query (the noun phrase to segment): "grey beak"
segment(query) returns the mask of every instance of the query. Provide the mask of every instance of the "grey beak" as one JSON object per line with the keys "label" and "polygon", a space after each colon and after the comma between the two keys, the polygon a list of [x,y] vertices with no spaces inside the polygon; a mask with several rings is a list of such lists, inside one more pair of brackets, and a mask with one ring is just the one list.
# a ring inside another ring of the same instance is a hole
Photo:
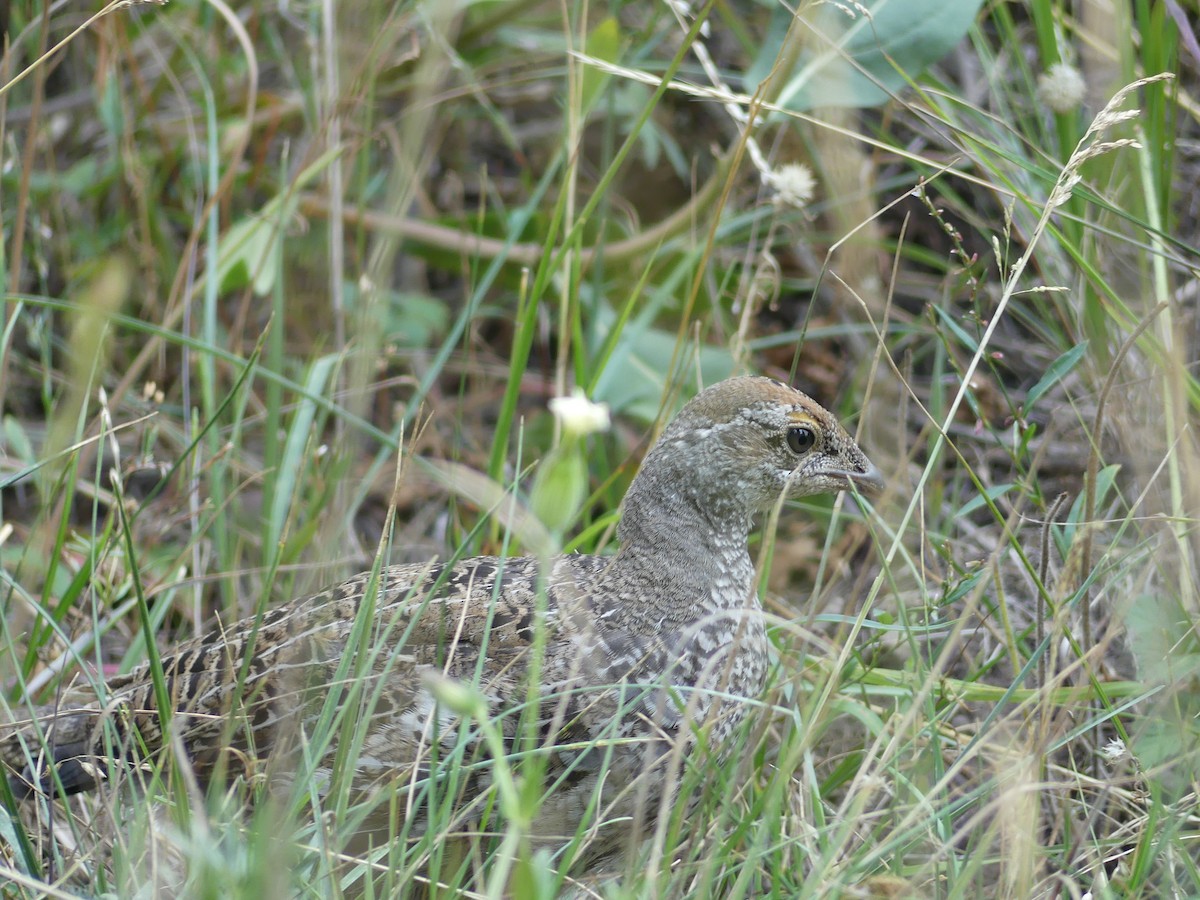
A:
{"label": "grey beak", "polygon": [[865,471],[859,472],[847,472],[847,476],[856,486],[860,490],[882,491],[886,485],[885,480],[876,466],[868,460]]}

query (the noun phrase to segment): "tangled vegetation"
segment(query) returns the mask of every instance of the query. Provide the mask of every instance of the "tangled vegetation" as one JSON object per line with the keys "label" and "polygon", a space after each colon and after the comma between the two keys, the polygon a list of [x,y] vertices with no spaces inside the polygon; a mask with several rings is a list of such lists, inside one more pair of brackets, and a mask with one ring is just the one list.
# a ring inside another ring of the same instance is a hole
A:
{"label": "tangled vegetation", "polygon": [[[1196,0],[887,0],[786,5],[740,0],[617,4],[342,0],[72,4],[17,0],[0,11],[0,276],[5,310],[0,360],[1,722],[23,721],[75,679],[101,680],[212,624],[247,616],[374,565],[547,547],[606,553],[622,495],[657,427],[699,386],[748,370],[790,381],[851,422],[890,486],[874,503],[828,497],[785,508],[758,544],[774,656],[769,688],[726,766],[702,752],[679,762],[679,809],[647,835],[640,853],[603,871],[563,870],[554,854],[520,841],[542,797],[536,769],[501,754],[486,762],[510,777],[492,838],[451,853],[453,820],[370,850],[356,839],[356,809],[319,807],[303,781],[281,797],[249,778],[203,794],[173,755],[130,786],[55,802],[0,802],[0,891],[6,896],[406,896],[420,883],[431,897],[1180,897],[1200,895],[1200,539],[1200,380],[1200,144]],[[564,484],[577,503],[548,503],[538,466],[562,440],[546,402],[577,389],[611,410],[612,428],[585,437]]]}

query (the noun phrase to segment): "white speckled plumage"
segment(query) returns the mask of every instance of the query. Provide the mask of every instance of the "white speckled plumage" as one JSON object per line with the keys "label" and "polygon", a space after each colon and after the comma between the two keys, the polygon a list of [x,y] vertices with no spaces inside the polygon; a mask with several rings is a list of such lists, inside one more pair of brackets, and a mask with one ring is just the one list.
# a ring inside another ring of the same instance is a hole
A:
{"label": "white speckled plumage", "polygon": [[[369,574],[269,611],[259,624],[249,619],[177,646],[164,658],[177,734],[200,781],[210,778],[220,762],[237,772],[239,760],[265,758],[272,778],[286,780],[295,768],[294,749],[315,720],[344,657],[354,655],[354,625],[365,600],[373,602],[374,652],[361,665],[367,676],[360,714],[369,718],[350,788],[359,797],[390,785],[402,787],[428,771],[432,740],[445,755],[457,741],[456,719],[434,703],[427,685],[431,673],[476,684],[510,744],[517,742],[535,631],[544,628],[544,654],[538,667],[537,752],[547,753],[547,794],[537,826],[545,840],[572,835],[596,790],[610,820],[630,815],[640,778],[641,809],[651,815],[661,790],[655,763],[675,741],[691,741],[694,727],[708,727],[710,744],[719,747],[741,720],[746,705],[733,698],[753,698],[763,689],[768,644],[747,541],[754,517],[787,497],[879,484],[877,471],[834,417],[801,392],[769,379],[743,376],[716,384],[687,403],[648,454],[625,499],[617,553],[609,558],[570,554],[553,560],[476,558],[451,565],[393,566],[380,572],[377,595],[368,596]],[[67,791],[91,790],[108,766],[96,762],[112,749],[99,725],[106,719],[118,739],[117,754],[133,758],[135,746],[157,753],[165,744],[147,667],[109,681],[106,704],[77,693],[48,725],[49,743]],[[12,728],[0,744],[0,758],[16,773],[13,784],[27,792],[48,786],[45,769],[29,772],[29,731]],[[595,835],[595,847],[604,849],[628,829]],[[335,746],[319,762],[325,776],[334,765]],[[462,796],[463,817],[471,816],[473,796]],[[488,779],[470,781],[477,794]]]}

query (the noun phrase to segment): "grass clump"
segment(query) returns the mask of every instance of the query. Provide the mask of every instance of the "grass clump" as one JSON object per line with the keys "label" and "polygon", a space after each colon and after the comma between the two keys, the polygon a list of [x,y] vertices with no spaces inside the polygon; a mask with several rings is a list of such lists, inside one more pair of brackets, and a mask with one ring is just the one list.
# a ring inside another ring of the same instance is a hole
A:
{"label": "grass clump", "polygon": [[[220,622],[256,615],[345,575],[385,564],[564,548],[605,552],[624,490],[657,424],[698,386],[747,369],[787,378],[851,421],[892,486],[873,507],[839,498],[785,511],[758,545],[774,651],[770,686],[734,743],[675,761],[676,803],[646,832],[639,856],[592,871],[524,840],[545,789],[533,753],[441,760],[445,780],[424,786],[433,818],[424,835],[407,830],[396,791],[370,799],[373,810],[396,804],[388,840],[361,838],[366,808],[326,802],[315,773],[272,793],[251,768],[205,794],[175,754],[157,756],[136,787],[31,808],[0,795],[0,870],[6,895],[389,896],[421,888],[433,896],[1038,896],[1150,897],[1199,895],[1197,775],[1196,384],[1195,64],[1176,4],[962,3],[961,22],[919,3],[801,5],[798,15],[752,6],[330,3],[286,7],[252,0],[239,6],[111,3],[93,16],[33,1],[0,10],[0,217],[3,223],[0,526],[2,723],[23,720],[81,679],[99,683]],[[615,424],[568,459],[577,501],[562,522],[538,520],[539,462],[564,458],[547,401],[576,387],[611,408]],[[351,669],[309,740],[343,745],[350,765],[367,696]],[[455,803],[479,770],[505,774],[473,810],[488,827],[470,832]],[[928,24],[924,50],[888,37],[896,14]],[[469,693],[448,699],[485,732]],[[379,653],[377,623],[362,621],[362,646]],[[1050,95],[1063,77],[1083,96]]]}

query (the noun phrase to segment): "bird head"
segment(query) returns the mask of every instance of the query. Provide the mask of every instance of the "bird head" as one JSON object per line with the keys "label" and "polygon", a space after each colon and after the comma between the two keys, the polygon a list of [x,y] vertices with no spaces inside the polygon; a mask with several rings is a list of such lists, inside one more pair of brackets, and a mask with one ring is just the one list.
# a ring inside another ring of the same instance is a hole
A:
{"label": "bird head", "polygon": [[[690,470],[689,489],[711,493],[713,499],[731,498],[753,511],[767,510],[783,496],[794,498],[854,488],[862,490],[883,488],[883,480],[878,470],[834,416],[808,396],[783,383],[765,377],[743,376],[716,383],[693,398],[667,427],[644,463],[643,472],[658,466],[676,468],[681,460]],[[671,477],[679,479],[677,468]]]}

